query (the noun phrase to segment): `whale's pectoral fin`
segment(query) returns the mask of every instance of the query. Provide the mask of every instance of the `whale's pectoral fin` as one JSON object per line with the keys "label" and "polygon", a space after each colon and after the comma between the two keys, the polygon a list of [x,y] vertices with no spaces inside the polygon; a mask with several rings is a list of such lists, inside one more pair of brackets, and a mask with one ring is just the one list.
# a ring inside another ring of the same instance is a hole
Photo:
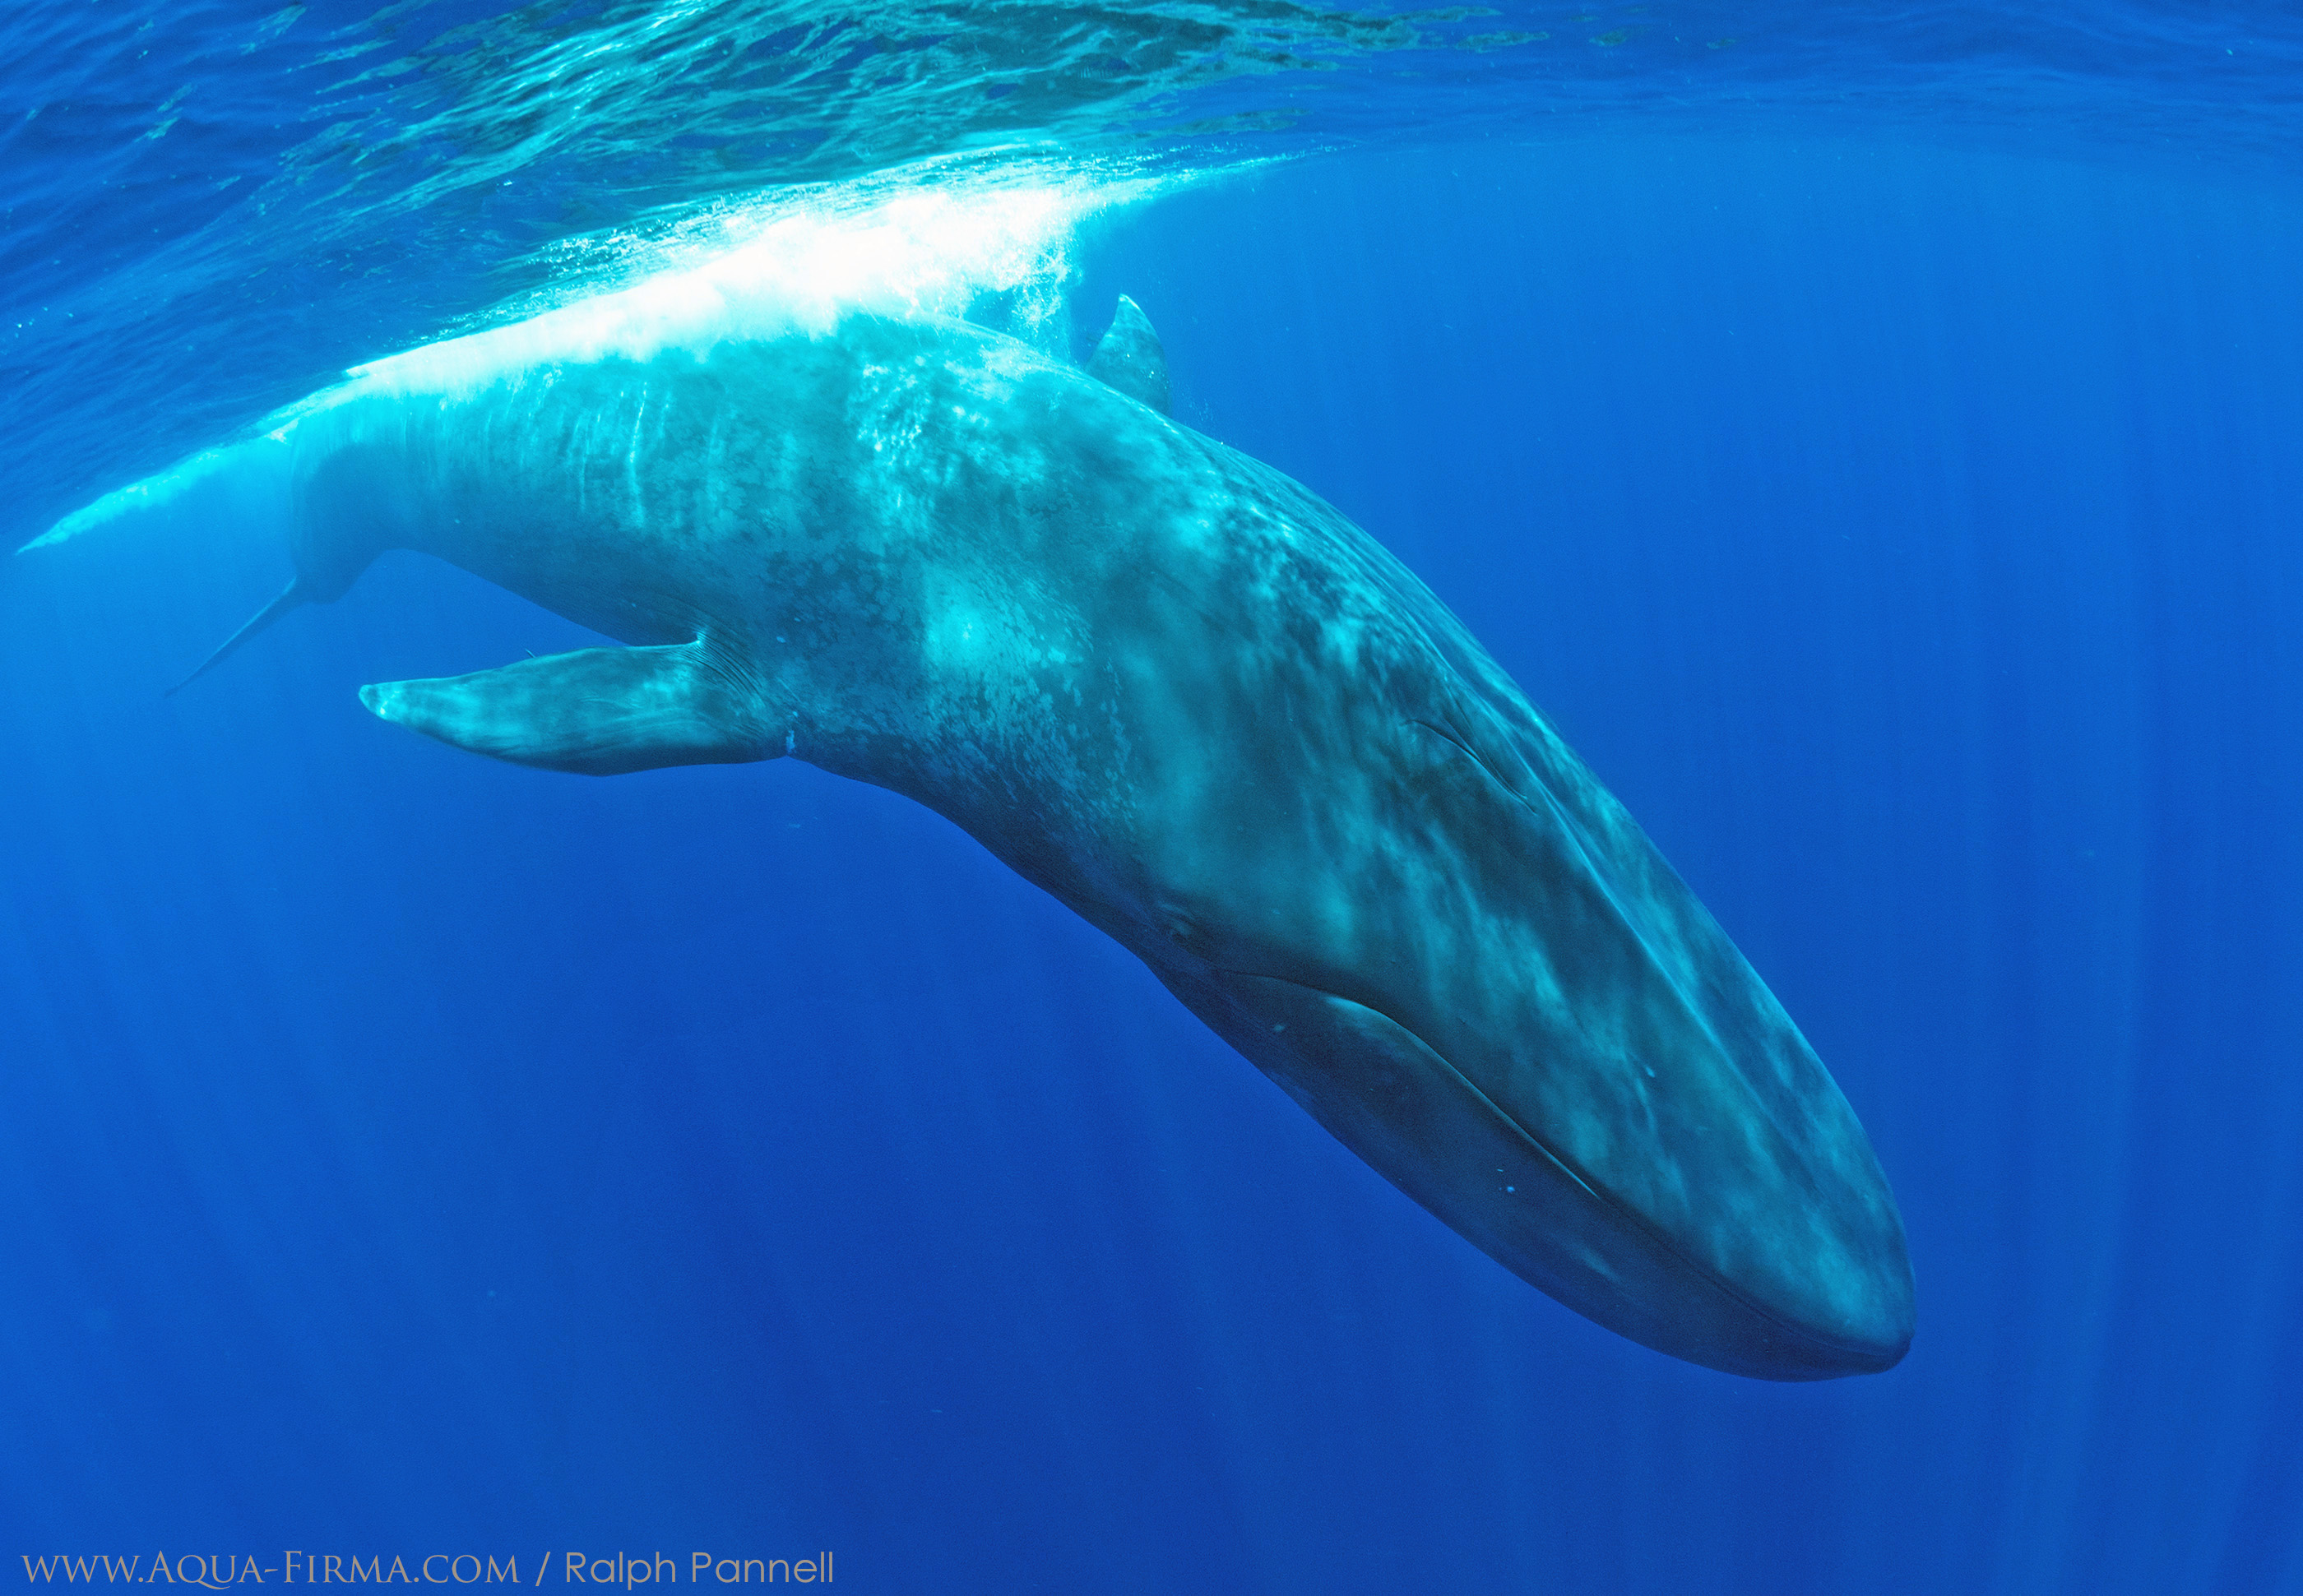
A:
{"label": "whale's pectoral fin", "polygon": [[310,595],[300,578],[291,581],[283,592],[219,645],[195,670],[173,687],[166,690],[163,696],[172,696],[197,681],[249,640],[285,614],[309,601]]}
{"label": "whale's pectoral fin", "polygon": [[1131,298],[1120,295],[1113,319],[1085,367],[1086,374],[1166,415],[1170,412],[1170,388],[1162,345],[1148,317]]}
{"label": "whale's pectoral fin", "polygon": [[524,765],[594,775],[611,775],[676,765],[750,761],[780,755],[785,745],[763,726],[755,693],[701,642],[672,646],[594,649],[530,659],[472,675],[363,686],[361,701],[378,716],[466,750]]}

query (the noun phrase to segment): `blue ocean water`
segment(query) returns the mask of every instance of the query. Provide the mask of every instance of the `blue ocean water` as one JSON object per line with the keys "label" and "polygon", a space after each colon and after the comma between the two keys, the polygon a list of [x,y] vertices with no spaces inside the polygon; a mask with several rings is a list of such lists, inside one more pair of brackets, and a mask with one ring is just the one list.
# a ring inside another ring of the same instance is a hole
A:
{"label": "blue ocean water", "polygon": [[224,494],[103,524],[0,567],[0,1557],[156,1557],[518,1558],[523,1583],[564,1583],[565,1557],[837,1558],[838,1583],[878,1592],[2303,1592],[2303,22],[2275,7],[1666,6],[1358,14],[1295,6],[179,5],[35,4],[0,17],[0,531],[12,545],[396,351],[728,271],[762,239],[814,243],[895,206],[902,279],[1079,353],[1126,292],[1160,328],[1183,419],[1300,479],[1371,531],[1451,604],[1641,821],[1801,1024],[1864,1121],[1902,1205],[1920,1291],[1919,1339],[1891,1373],[1800,1388],[1686,1366],[1599,1330],[1506,1274],[1346,1153],[1113,945],[924,809],[789,761],[581,781],[457,756],[373,720],[354,688],[582,646],[589,634],[446,567],[388,556],[340,603],[295,615],[187,693],[161,695],[284,578],[279,542]]}

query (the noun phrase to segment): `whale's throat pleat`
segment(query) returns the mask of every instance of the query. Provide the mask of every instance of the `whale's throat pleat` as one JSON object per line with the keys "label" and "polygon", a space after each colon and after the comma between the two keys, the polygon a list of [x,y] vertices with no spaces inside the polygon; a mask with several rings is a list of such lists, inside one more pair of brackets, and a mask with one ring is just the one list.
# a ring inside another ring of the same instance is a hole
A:
{"label": "whale's throat pleat", "polygon": [[592,775],[612,775],[677,765],[744,762],[774,757],[785,752],[781,737],[765,726],[755,692],[700,642],[670,646],[595,649],[531,659],[464,676],[377,684],[361,689],[362,701],[378,716],[466,750],[519,764]]}

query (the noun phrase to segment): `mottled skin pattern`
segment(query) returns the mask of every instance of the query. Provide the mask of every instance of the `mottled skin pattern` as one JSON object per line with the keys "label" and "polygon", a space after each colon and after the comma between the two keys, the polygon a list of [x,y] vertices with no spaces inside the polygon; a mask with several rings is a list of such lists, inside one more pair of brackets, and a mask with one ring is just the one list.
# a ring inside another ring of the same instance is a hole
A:
{"label": "mottled skin pattern", "polygon": [[495,756],[592,772],[789,755],[925,802],[1143,958],[1176,994],[1371,1163],[1505,1265],[1592,1319],[1667,1353],[1741,1374],[1801,1380],[1891,1367],[1910,1341],[1913,1293],[1899,1217],[1863,1131],[1829,1077],[1762,983],[1635,826],[1451,615],[1374,542],[1299,485],[1086,375],[968,324],[856,315],[829,333],[528,370],[451,398],[367,396],[299,422],[294,550],[305,593],[333,598],[384,547],[429,552],[642,651],[594,651],[449,681],[386,685],[364,696],[384,716]]}

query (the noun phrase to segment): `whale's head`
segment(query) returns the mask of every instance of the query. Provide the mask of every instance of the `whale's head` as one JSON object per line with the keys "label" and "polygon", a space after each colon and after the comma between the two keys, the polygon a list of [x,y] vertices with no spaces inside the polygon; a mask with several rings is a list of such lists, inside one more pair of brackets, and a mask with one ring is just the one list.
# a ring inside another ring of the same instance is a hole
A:
{"label": "whale's head", "polygon": [[1173,712],[1218,732],[1197,742],[1161,738],[1143,919],[1143,954],[1174,990],[1362,1157],[1506,1267],[1598,1323],[1675,1357],[1748,1376],[1799,1381],[1885,1370],[1903,1357],[1913,1331],[1912,1277],[1897,1208],[1861,1126],[1815,1054],[1721,929],[1622,810],[1491,667],[1477,686],[1418,646],[1385,661],[1362,647],[1357,673],[1275,667],[1227,711],[1222,679],[1194,675],[1173,696]]}

